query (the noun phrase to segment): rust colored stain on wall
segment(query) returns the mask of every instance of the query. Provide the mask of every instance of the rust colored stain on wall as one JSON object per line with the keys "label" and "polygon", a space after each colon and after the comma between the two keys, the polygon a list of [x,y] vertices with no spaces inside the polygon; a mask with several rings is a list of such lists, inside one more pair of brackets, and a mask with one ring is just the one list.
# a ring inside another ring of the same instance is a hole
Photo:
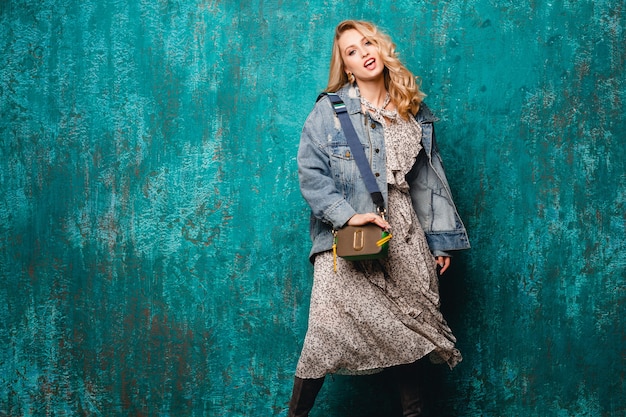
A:
{"label": "rust colored stain on wall", "polygon": [[[295,157],[302,123],[325,84],[334,25],[348,16],[372,20],[391,33],[406,64],[421,77],[428,104],[439,115],[438,138],[455,197],[472,239],[473,250],[455,256],[453,270],[441,281],[444,310],[466,359],[456,370],[435,369],[428,375],[431,410],[437,416],[617,416],[626,413],[625,378],[626,229],[625,4],[619,1],[475,2],[352,1],[330,5],[327,1],[284,2],[152,1],[122,2],[26,0],[3,2],[0,14],[0,416],[107,415],[154,416],[285,416],[295,366],[305,331],[312,271],[308,261],[308,210],[298,191]],[[328,379],[314,415],[387,417],[398,409],[384,376]]]}

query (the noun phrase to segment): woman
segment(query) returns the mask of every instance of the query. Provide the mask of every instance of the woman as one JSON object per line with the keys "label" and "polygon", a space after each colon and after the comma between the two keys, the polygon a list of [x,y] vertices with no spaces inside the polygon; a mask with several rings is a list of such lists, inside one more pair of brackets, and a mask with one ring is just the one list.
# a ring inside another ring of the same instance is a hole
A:
{"label": "woman", "polygon": [[[368,158],[386,203],[386,219],[378,214],[353,159],[341,127],[327,96],[319,100],[305,122],[298,153],[298,163],[301,192],[311,207],[311,260],[314,264],[314,280],[311,297],[309,325],[298,364],[288,417],[308,416],[326,375],[330,373],[361,374],[390,369],[398,383],[404,416],[418,416],[422,409],[414,370],[420,359],[428,356],[433,362],[446,363],[452,368],[462,359],[454,345],[456,339],[440,313],[437,268],[442,275],[450,265],[449,251],[469,248],[468,237],[454,205],[435,142],[432,125],[434,117],[422,102],[423,96],[412,74],[398,61],[391,39],[370,23],[358,21],[344,21],[336,27],[327,92],[335,92],[343,101]],[[388,257],[383,260],[352,262],[333,257],[333,230],[348,225],[358,226],[372,222],[393,232]]]}

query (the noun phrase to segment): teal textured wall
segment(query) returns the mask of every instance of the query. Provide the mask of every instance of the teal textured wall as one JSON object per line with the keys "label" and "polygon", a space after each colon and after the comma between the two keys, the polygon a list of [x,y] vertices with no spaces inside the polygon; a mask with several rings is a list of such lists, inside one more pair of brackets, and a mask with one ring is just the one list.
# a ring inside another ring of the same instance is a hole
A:
{"label": "teal textured wall", "polygon": [[[455,257],[453,270],[442,281],[443,307],[466,359],[452,372],[441,369],[429,374],[432,405],[439,416],[626,416],[626,116],[626,3],[622,1],[417,1],[399,0],[327,2],[180,0],[101,1],[97,0],[3,0],[0,11],[0,416],[126,415],[131,416],[285,416],[294,370],[305,331],[312,269],[308,263],[308,210],[298,191],[295,157],[301,125],[326,81],[332,31],[337,22],[348,17],[372,19],[393,35],[405,63],[422,77],[428,103],[439,115],[438,137],[457,204],[469,230],[474,249]],[[336,378],[326,383],[314,416],[389,416],[395,405],[381,377]]]}

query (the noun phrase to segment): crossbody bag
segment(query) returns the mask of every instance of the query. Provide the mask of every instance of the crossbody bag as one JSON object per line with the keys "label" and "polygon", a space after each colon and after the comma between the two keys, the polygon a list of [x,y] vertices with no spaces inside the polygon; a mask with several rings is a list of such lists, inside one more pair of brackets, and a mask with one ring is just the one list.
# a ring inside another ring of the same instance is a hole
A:
{"label": "crossbody bag", "polygon": [[[356,261],[383,258],[387,256],[389,241],[392,237],[391,233],[372,223],[360,226],[347,226],[333,230],[334,239],[333,248],[333,254],[335,259],[334,266],[336,272],[336,257],[338,256],[350,261]],[[362,145],[350,120],[345,104],[336,93],[322,93],[318,98],[318,100],[325,95],[329,98],[338,117],[352,154],[370,195],[377,208],[378,214],[385,218],[385,202],[369,164]]]}

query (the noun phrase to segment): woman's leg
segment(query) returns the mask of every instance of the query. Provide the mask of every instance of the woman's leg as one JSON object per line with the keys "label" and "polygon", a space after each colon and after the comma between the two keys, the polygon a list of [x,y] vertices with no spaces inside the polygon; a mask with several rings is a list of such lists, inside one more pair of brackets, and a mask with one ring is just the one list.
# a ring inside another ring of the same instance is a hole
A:
{"label": "woman's leg", "polygon": [[313,407],[316,398],[323,384],[325,378],[324,377],[316,379],[304,379],[295,377],[292,395],[289,405],[288,417],[309,417],[309,412]]}
{"label": "woman's leg", "polygon": [[395,380],[400,396],[403,413],[403,417],[416,417],[422,415],[423,405],[422,394],[420,384],[420,376],[421,367],[419,361],[414,363],[395,367],[390,370],[392,375]]}

